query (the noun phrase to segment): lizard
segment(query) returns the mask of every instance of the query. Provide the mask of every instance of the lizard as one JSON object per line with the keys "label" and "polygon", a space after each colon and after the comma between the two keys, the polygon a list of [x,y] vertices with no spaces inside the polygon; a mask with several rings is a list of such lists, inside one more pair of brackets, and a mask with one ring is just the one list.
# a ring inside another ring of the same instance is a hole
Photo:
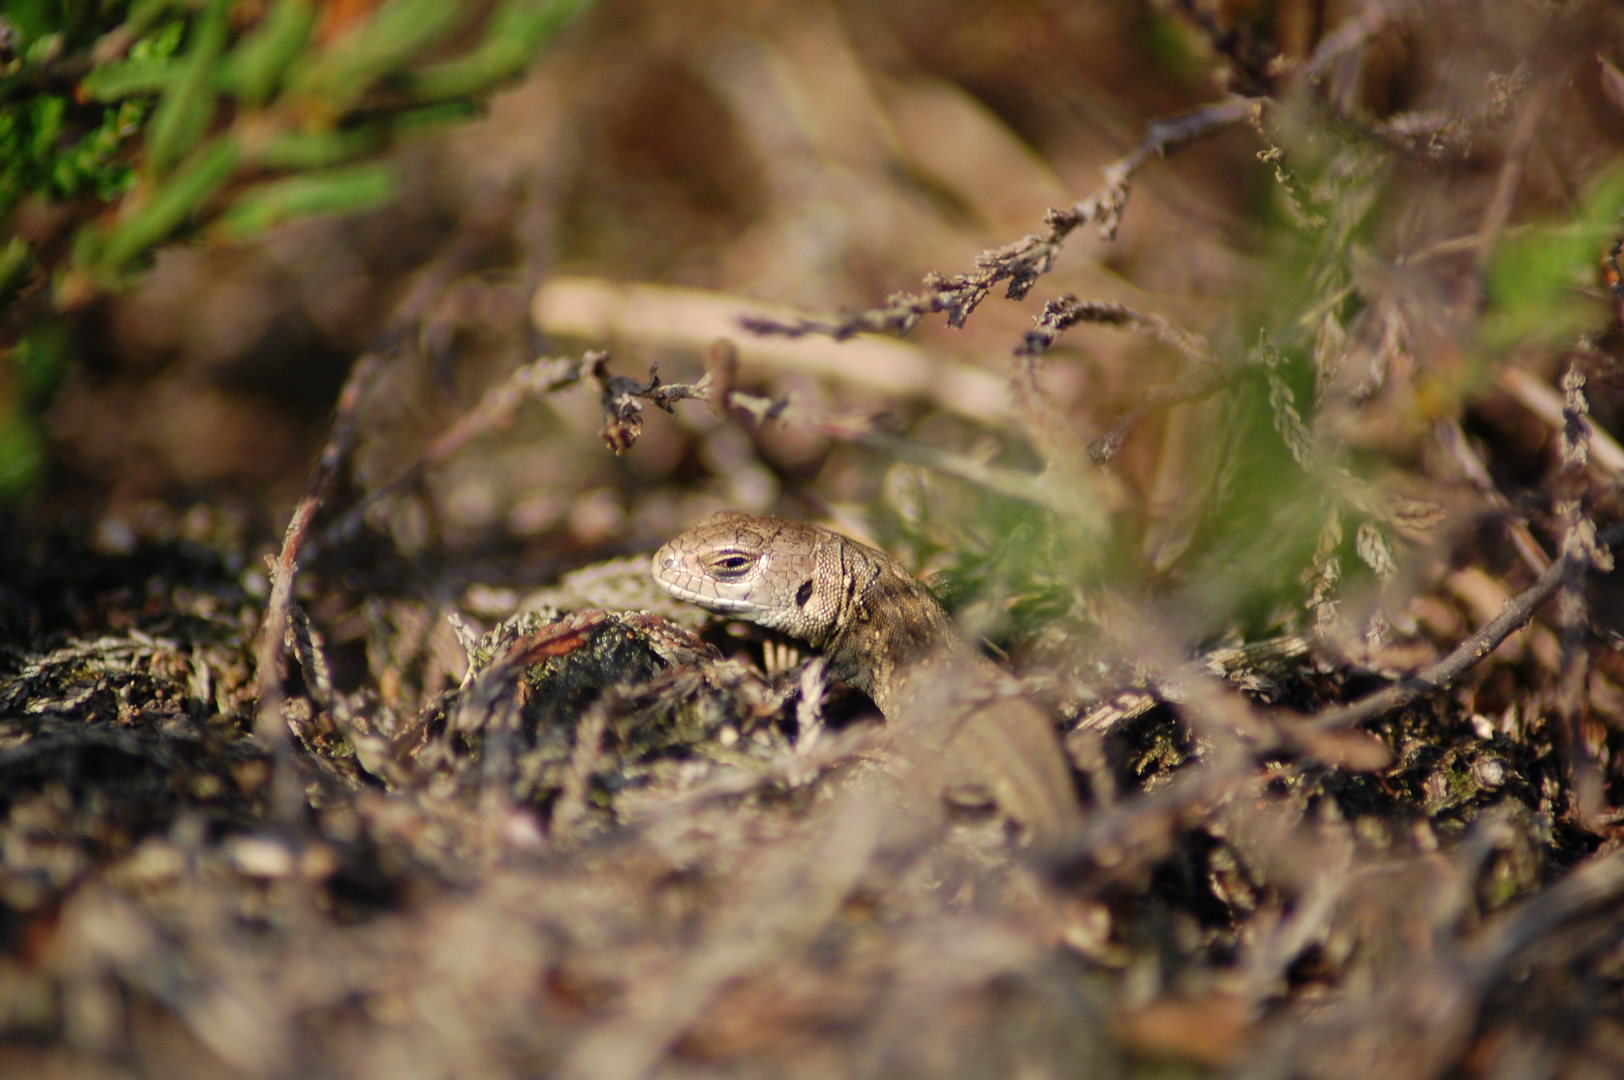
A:
{"label": "lizard", "polygon": [[942,797],[969,789],[989,795],[1000,811],[1024,828],[1026,840],[1042,848],[1056,848],[1081,826],[1081,813],[1067,760],[1052,723],[1036,705],[1014,694],[1013,680],[960,636],[954,621],[926,586],[886,553],[824,528],[777,518],[722,511],[664,544],[653,557],[651,570],[657,585],[677,598],[799,638],[824,653],[828,674],[866,693],[885,716],[905,757],[939,756]]}

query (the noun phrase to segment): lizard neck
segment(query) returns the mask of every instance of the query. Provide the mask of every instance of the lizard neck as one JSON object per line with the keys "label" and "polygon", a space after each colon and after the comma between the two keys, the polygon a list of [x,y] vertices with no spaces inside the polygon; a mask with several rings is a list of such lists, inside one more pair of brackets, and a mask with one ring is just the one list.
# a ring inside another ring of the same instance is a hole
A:
{"label": "lizard neck", "polygon": [[823,649],[836,676],[868,694],[886,715],[892,716],[908,702],[922,679],[983,660],[964,645],[951,618],[925,586],[885,555],[831,534],[836,558],[821,560],[820,572],[831,575],[824,587],[841,598],[839,612],[825,640],[811,643]]}

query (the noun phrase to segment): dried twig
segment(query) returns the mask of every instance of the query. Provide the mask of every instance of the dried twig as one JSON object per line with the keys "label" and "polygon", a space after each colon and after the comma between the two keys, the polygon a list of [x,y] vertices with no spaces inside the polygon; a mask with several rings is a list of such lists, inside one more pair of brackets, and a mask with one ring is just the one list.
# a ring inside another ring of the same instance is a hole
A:
{"label": "dried twig", "polygon": [[286,725],[281,716],[284,697],[281,684],[286,675],[285,643],[300,554],[305,549],[311,524],[351,446],[361,397],[391,351],[423,317],[436,297],[501,236],[506,215],[498,203],[486,203],[469,212],[457,234],[439,255],[417,272],[379,337],[379,345],[358,359],[341,390],[326,442],[304,494],[290,519],[279,556],[272,567],[273,582],[255,651],[257,702],[255,732],[270,749],[274,764],[272,795],[274,816],[291,823],[304,803],[292,766]]}
{"label": "dried twig", "polygon": [[1537,86],[1524,106],[1502,163],[1492,198],[1485,208],[1478,233],[1476,268],[1479,282],[1486,269],[1497,239],[1509,218],[1522,175],[1528,153],[1556,86],[1551,80]]}
{"label": "dried twig", "polygon": [[744,329],[756,334],[795,337],[816,334],[844,340],[860,333],[906,334],[926,315],[946,313],[949,325],[958,329],[996,286],[1007,282],[1005,296],[1016,301],[1025,297],[1040,276],[1049,273],[1068,235],[1084,223],[1098,223],[1102,239],[1115,238],[1135,175],[1148,161],[1199,139],[1212,136],[1244,120],[1257,104],[1250,98],[1232,98],[1150,125],[1145,139],[1128,154],[1104,168],[1105,183],[1097,192],[1063,209],[1050,209],[1045,218],[1045,229],[1006,246],[981,252],[974,260],[975,271],[948,278],[934,272],[926,277],[921,293],[896,293],[880,308],[848,313],[832,319],[804,318],[791,321],[751,317],[741,320]]}
{"label": "dried twig", "polygon": [[1083,301],[1069,294],[1048,302],[1015,351],[1016,356],[1038,355],[1050,348],[1065,330],[1082,322],[1123,327],[1151,336],[1176,349],[1191,363],[1217,367],[1221,362],[1203,337],[1161,316],[1141,313],[1118,303],[1103,301]]}
{"label": "dried twig", "polygon": [[[1444,658],[1416,676],[1378,691],[1355,703],[1318,714],[1307,722],[1321,732],[1347,728],[1384,715],[1442,689],[1493,652],[1505,639],[1530,621],[1537,610],[1556,593],[1573,563],[1582,557],[1588,562],[1593,556],[1566,551],[1530,587],[1507,603],[1503,611]],[[1624,538],[1624,523],[1616,523],[1593,537],[1594,550],[1603,552]]]}
{"label": "dried twig", "polygon": [[1336,61],[1367,42],[1401,15],[1415,7],[1414,0],[1400,0],[1392,3],[1375,2],[1366,4],[1360,11],[1347,19],[1334,30],[1323,37],[1310,57],[1296,73],[1298,78],[1311,82],[1322,77]]}
{"label": "dried twig", "polygon": [[532,633],[519,636],[508,642],[500,655],[493,657],[468,684],[455,715],[447,726],[446,734],[476,732],[484,729],[493,719],[502,700],[511,694],[520,676],[526,668],[547,658],[568,655],[584,645],[592,633],[609,618],[602,610],[586,610],[573,613]]}
{"label": "dried twig", "polygon": [[[781,322],[794,322],[797,312],[730,294],[669,286],[618,282],[556,274],[536,293],[532,305],[533,320],[545,333],[593,341],[618,340],[632,346],[702,352],[716,339],[738,336],[741,317],[769,315]],[[975,366],[944,361],[920,347],[879,337],[839,342],[809,338],[751,338],[744,347],[744,361],[754,367],[812,375],[891,396],[919,399],[984,425],[997,426],[1007,421],[1009,412],[1003,377]]]}
{"label": "dried twig", "polygon": [[382,353],[370,352],[358,360],[341,390],[330,431],[308,486],[287,527],[282,548],[273,566],[273,584],[255,651],[257,696],[256,735],[268,746],[273,762],[273,816],[286,823],[296,819],[303,801],[291,758],[287,728],[282,716],[284,697],[282,683],[287,673],[285,646],[299,555],[312,522],[350,446],[354,434],[358,402],[382,364]]}
{"label": "dried twig", "polygon": [[[1069,294],[1048,302],[1014,352],[1017,359],[1015,386],[1017,399],[1021,401],[1029,427],[1046,460],[1057,463],[1079,460],[1070,439],[1070,432],[1039,389],[1035,360],[1051,347],[1065,330],[1080,323],[1120,326],[1152,336],[1178,350],[1191,363],[1210,373],[1222,365],[1204,338],[1160,316],[1143,314],[1118,303],[1099,301],[1082,301]],[[1148,408],[1143,404],[1118,423],[1104,440],[1096,440],[1086,451],[1097,464],[1112,458],[1133,426]],[[1210,385],[1213,393],[1227,380],[1196,379],[1204,386]]]}
{"label": "dried twig", "polygon": [[502,427],[509,423],[517,406],[528,397],[540,397],[578,382],[589,364],[608,354],[588,353],[580,359],[541,358],[516,370],[503,382],[489,389],[474,407],[455,421],[427,445],[417,459],[390,480],[368,492],[308,547],[312,553],[353,536],[371,508],[384,498],[419,483],[429,470],[445,461],[479,435]]}
{"label": "dried twig", "polygon": [[586,798],[592,777],[602,753],[603,736],[611,713],[612,704],[607,694],[588,708],[576,725],[569,767],[552,811],[549,833],[555,844],[566,839],[586,810]]}
{"label": "dried twig", "polygon": [[[1522,369],[1505,364],[1497,371],[1497,382],[1521,404],[1553,428],[1560,430],[1567,426],[1564,397],[1544,382]],[[1610,476],[1624,476],[1624,448],[1606,431],[1592,428],[1589,443],[1588,462]]]}
{"label": "dried twig", "polygon": [[1494,483],[1485,465],[1468,441],[1457,420],[1452,418],[1437,424],[1436,433],[1440,443],[1456,462],[1466,477],[1494,510],[1505,516],[1507,533],[1518,554],[1535,574],[1542,574],[1549,566],[1551,561],[1533,536],[1526,521]]}
{"label": "dried twig", "polygon": [[1099,509],[1088,502],[1086,495],[1069,485],[1051,482],[1046,474],[1030,473],[994,466],[978,458],[901,438],[882,430],[883,418],[864,413],[831,414],[802,406],[788,398],[770,398],[734,389],[737,365],[736,351],[729,340],[716,341],[707,352],[707,374],[695,384],[672,384],[658,388],[673,401],[679,397],[705,401],[724,415],[735,410],[759,423],[771,420],[800,423],[828,437],[869,448],[972,484],[990,492],[1044,506],[1073,521],[1095,522]]}
{"label": "dried twig", "polygon": [[601,433],[609,447],[619,455],[632,447],[640,433],[644,401],[669,412],[673,402],[687,398],[705,398],[704,384],[662,384],[653,368],[646,383],[608,372],[609,352],[591,350],[578,359],[543,357],[514,371],[507,379],[486,391],[479,402],[428,443],[415,461],[365,496],[307,548],[312,552],[355,535],[370,508],[386,497],[419,483],[431,469],[443,463],[479,436],[501,428],[511,421],[514,411],[526,398],[540,398],[589,378],[598,383],[605,420]]}
{"label": "dried twig", "polygon": [[648,402],[667,412],[672,412],[673,402],[687,399],[708,400],[706,377],[696,384],[662,384],[655,368],[651,366],[649,380],[645,384],[626,377],[611,375],[607,369],[608,353],[590,353],[590,376],[600,385],[600,400],[605,416],[604,425],[600,432],[611,449],[619,456],[632,447],[641,432],[643,403]]}
{"label": "dried twig", "polygon": [[1612,569],[1611,553],[1596,547],[1594,523],[1585,511],[1583,498],[1592,428],[1587,418],[1589,407],[1584,391],[1585,380],[1576,362],[1571,363],[1561,382],[1565,393],[1564,422],[1561,434],[1563,486],[1569,491],[1557,504],[1557,515],[1563,526],[1563,563],[1566,569],[1558,595],[1558,620],[1562,635],[1562,662],[1556,701],[1566,729],[1567,756],[1573,794],[1568,810],[1582,823],[1598,817],[1603,801],[1603,778],[1585,740],[1583,730],[1584,707],[1590,658],[1585,646],[1587,607],[1583,590],[1584,573],[1588,568]]}
{"label": "dried twig", "polygon": [[[882,307],[843,314],[831,319],[805,317],[795,320],[749,317],[740,321],[745,329],[755,334],[794,337],[816,334],[843,340],[860,333],[906,334],[925,316],[945,312],[950,326],[959,328],[996,286],[1007,282],[1005,297],[1016,300],[1024,298],[1038,278],[1049,272],[1068,235],[1083,223],[1098,223],[1101,239],[1115,239],[1135,176],[1149,161],[1201,139],[1213,136],[1255,115],[1264,99],[1237,96],[1150,124],[1145,138],[1132,150],[1103,169],[1105,182],[1096,192],[1064,209],[1050,209],[1045,218],[1046,229],[1001,248],[986,250],[974,259],[975,271],[949,278],[934,272],[925,278],[922,292],[894,294]],[[1371,38],[1410,4],[1371,4],[1326,38],[1300,72],[1305,80],[1317,80],[1334,61]]]}

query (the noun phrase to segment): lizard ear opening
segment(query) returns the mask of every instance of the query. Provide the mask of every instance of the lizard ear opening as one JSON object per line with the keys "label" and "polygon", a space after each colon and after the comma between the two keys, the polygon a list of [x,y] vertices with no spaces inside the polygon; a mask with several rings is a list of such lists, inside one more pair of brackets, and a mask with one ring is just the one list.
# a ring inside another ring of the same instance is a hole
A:
{"label": "lizard ear opening", "polygon": [[810,599],[814,588],[814,583],[812,579],[808,579],[800,585],[797,591],[795,599],[797,607],[804,608],[807,603]]}

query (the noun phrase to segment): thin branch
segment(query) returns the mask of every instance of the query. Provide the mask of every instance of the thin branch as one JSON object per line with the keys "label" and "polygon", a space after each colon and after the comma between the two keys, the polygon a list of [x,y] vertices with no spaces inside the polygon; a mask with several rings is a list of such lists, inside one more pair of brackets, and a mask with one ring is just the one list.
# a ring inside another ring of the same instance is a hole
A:
{"label": "thin branch", "polygon": [[1572,797],[1567,810],[1582,824],[1598,818],[1603,802],[1603,776],[1584,739],[1583,722],[1590,656],[1585,646],[1587,606],[1582,585],[1586,568],[1611,569],[1611,552],[1596,549],[1595,527],[1583,504],[1592,428],[1588,419],[1589,405],[1584,391],[1585,379],[1575,357],[1561,380],[1565,395],[1564,424],[1561,432],[1562,466],[1560,481],[1568,493],[1556,503],[1557,516],[1563,525],[1563,554],[1567,570],[1558,594],[1558,621],[1562,636],[1562,660],[1557,693],[1557,708],[1564,722]]}
{"label": "thin branch", "polygon": [[998,467],[975,457],[905,439],[881,430],[883,418],[864,413],[833,414],[807,408],[786,397],[775,399],[736,390],[737,350],[729,340],[720,339],[707,350],[707,373],[698,383],[657,386],[654,392],[642,387],[639,392],[653,392],[668,402],[684,398],[706,401],[723,416],[736,410],[759,424],[771,420],[800,423],[830,438],[869,448],[969,483],[993,493],[1040,505],[1074,521],[1095,522],[1100,516],[1098,507],[1072,485],[1050,482],[1048,473],[1031,473]]}
{"label": "thin branch", "polygon": [[386,497],[418,484],[431,469],[443,463],[479,436],[507,426],[520,403],[529,398],[541,398],[586,379],[598,383],[605,420],[599,432],[617,456],[632,448],[641,432],[643,403],[648,402],[669,413],[674,402],[691,398],[708,400],[706,379],[694,384],[664,384],[653,368],[646,383],[613,374],[608,370],[609,352],[591,350],[578,359],[543,357],[514,371],[507,379],[486,391],[479,403],[452,423],[423,449],[418,458],[388,481],[369,492],[308,547],[312,552],[355,535],[369,510]]}
{"label": "thin branch", "polygon": [[1484,211],[1478,234],[1476,268],[1479,280],[1485,272],[1496,241],[1509,218],[1522,177],[1528,152],[1555,89],[1555,84],[1549,80],[1539,84],[1532,92],[1515,127],[1500,170],[1492,197]]}
{"label": "thin branch", "polygon": [[1533,536],[1524,517],[1518,513],[1507,498],[1494,483],[1483,462],[1471,446],[1457,420],[1452,418],[1438,423],[1436,433],[1440,443],[1455,461],[1462,472],[1493,509],[1504,515],[1508,537],[1524,562],[1536,574],[1542,574],[1552,562]]}
{"label": "thin branch", "polygon": [[1139,404],[1124,414],[1102,435],[1088,445],[1088,454],[1094,462],[1104,464],[1115,458],[1136,426],[1148,415],[1161,408],[1186,402],[1203,400],[1224,389],[1231,382],[1231,374],[1218,368],[1203,367],[1189,372],[1176,381],[1155,387],[1145,393]]}
{"label": "thin branch", "polygon": [[[1497,371],[1497,382],[1522,405],[1554,429],[1563,430],[1567,423],[1564,411],[1564,398],[1548,385],[1522,369],[1506,364]],[[1624,476],[1624,448],[1606,431],[1592,427],[1589,446],[1589,462],[1611,477]]]}
{"label": "thin branch", "polygon": [[[1104,183],[1096,192],[1064,209],[1050,209],[1045,217],[1045,229],[1003,247],[984,251],[974,259],[974,271],[949,277],[936,273],[928,274],[919,293],[896,293],[880,308],[850,312],[831,319],[806,317],[790,321],[746,316],[740,323],[750,333],[791,337],[825,335],[841,341],[862,333],[906,334],[925,316],[946,312],[949,325],[958,329],[996,286],[1007,282],[1005,296],[1016,301],[1025,297],[1038,278],[1050,272],[1067,236],[1082,224],[1098,223],[1100,238],[1110,241],[1117,235],[1135,176],[1148,162],[1201,139],[1210,137],[1254,116],[1264,99],[1237,96],[1149,124],[1145,138],[1126,154],[1103,168]],[[1410,3],[1372,4],[1326,37],[1300,73],[1307,81],[1319,78],[1329,65],[1376,34]]]}
{"label": "thin branch", "polygon": [[496,717],[503,699],[514,692],[519,679],[526,668],[547,658],[569,655],[587,643],[593,633],[607,621],[608,615],[603,610],[589,609],[572,613],[531,633],[519,635],[502,644],[500,653],[492,657],[467,684],[455,714],[446,728],[447,740],[457,734],[483,731]]}
{"label": "thin branch", "polygon": [[479,435],[506,426],[520,403],[529,397],[541,397],[578,382],[591,367],[608,357],[607,353],[590,352],[578,359],[541,358],[516,370],[503,382],[489,389],[474,407],[455,421],[429,443],[416,460],[388,481],[367,493],[308,546],[310,554],[350,538],[358,530],[367,512],[382,499],[418,484],[431,469],[447,460]]}
{"label": "thin branch", "polygon": [[[1593,556],[1579,551],[1569,551],[1556,561],[1525,591],[1507,602],[1502,612],[1465,641],[1445,658],[1413,677],[1380,690],[1353,704],[1319,713],[1307,721],[1313,729],[1323,732],[1348,728],[1379,717],[1443,689],[1490,654],[1513,633],[1528,623],[1539,608],[1558,591],[1571,567],[1582,559],[1588,564]],[[1624,539],[1624,521],[1592,536],[1595,549],[1603,551]]]}
{"label": "thin branch", "polygon": [[304,495],[290,519],[280,554],[272,567],[273,583],[256,649],[256,736],[265,743],[273,758],[272,815],[286,824],[296,819],[304,802],[293,767],[286,723],[281,715],[284,698],[282,683],[287,674],[286,643],[299,556],[305,547],[312,523],[353,443],[359,405],[365,391],[389,354],[418,325],[436,297],[504,234],[504,204],[493,202],[479,205],[465,216],[456,235],[441,253],[414,274],[373,349],[357,360],[340,393],[328,437]]}
{"label": "thin branch", "polygon": [[1162,316],[1142,313],[1115,302],[1078,300],[1073,294],[1067,294],[1056,300],[1048,301],[1015,351],[1016,356],[1035,356],[1047,351],[1067,329],[1082,322],[1123,327],[1153,337],[1177,350],[1191,363],[1212,367],[1220,366],[1221,362],[1203,336],[1185,329]]}
{"label": "thin branch", "polygon": [[273,761],[272,810],[277,819],[287,823],[296,819],[303,801],[291,759],[287,725],[281,714],[284,698],[282,684],[287,674],[285,646],[299,555],[311,524],[353,440],[359,402],[383,361],[382,353],[370,352],[357,361],[341,390],[329,434],[304,495],[290,519],[280,553],[273,567],[273,584],[255,651],[257,703],[255,734],[267,746]]}
{"label": "thin branch", "polygon": [[555,845],[567,839],[577,823],[587,812],[586,799],[592,779],[602,754],[603,737],[613,706],[608,693],[590,707],[576,725],[569,767],[553,807],[548,831]]}
{"label": "thin branch", "polygon": [[1298,78],[1310,82],[1320,79],[1333,63],[1367,42],[1400,16],[1415,7],[1414,0],[1401,0],[1395,3],[1370,3],[1323,37],[1310,57],[1297,72]]}
{"label": "thin branch", "polygon": [[925,277],[921,293],[896,293],[880,308],[847,313],[832,319],[805,317],[791,321],[754,317],[741,318],[742,327],[753,334],[792,337],[823,334],[842,341],[861,333],[907,334],[924,316],[946,312],[949,325],[958,329],[996,286],[1006,283],[1005,297],[1022,300],[1040,277],[1050,272],[1067,237],[1082,224],[1098,223],[1102,239],[1115,239],[1135,175],[1146,163],[1192,142],[1218,133],[1246,119],[1258,104],[1252,99],[1236,97],[1150,124],[1146,138],[1129,153],[1104,168],[1105,183],[1097,192],[1063,209],[1050,209],[1045,217],[1045,229],[1003,247],[984,251],[974,259],[974,271],[948,278],[935,272]]}
{"label": "thin branch", "polygon": [[1095,463],[1107,463],[1117,455],[1129,434],[1148,413],[1166,405],[1205,398],[1225,387],[1233,376],[1203,337],[1159,315],[1144,314],[1114,302],[1080,300],[1070,294],[1047,302],[1015,351],[1016,357],[1030,359],[1047,351],[1069,327],[1082,323],[1118,326],[1151,336],[1179,351],[1194,368],[1178,380],[1149,390],[1139,405],[1118,419],[1111,429],[1088,446],[1087,453]]}

